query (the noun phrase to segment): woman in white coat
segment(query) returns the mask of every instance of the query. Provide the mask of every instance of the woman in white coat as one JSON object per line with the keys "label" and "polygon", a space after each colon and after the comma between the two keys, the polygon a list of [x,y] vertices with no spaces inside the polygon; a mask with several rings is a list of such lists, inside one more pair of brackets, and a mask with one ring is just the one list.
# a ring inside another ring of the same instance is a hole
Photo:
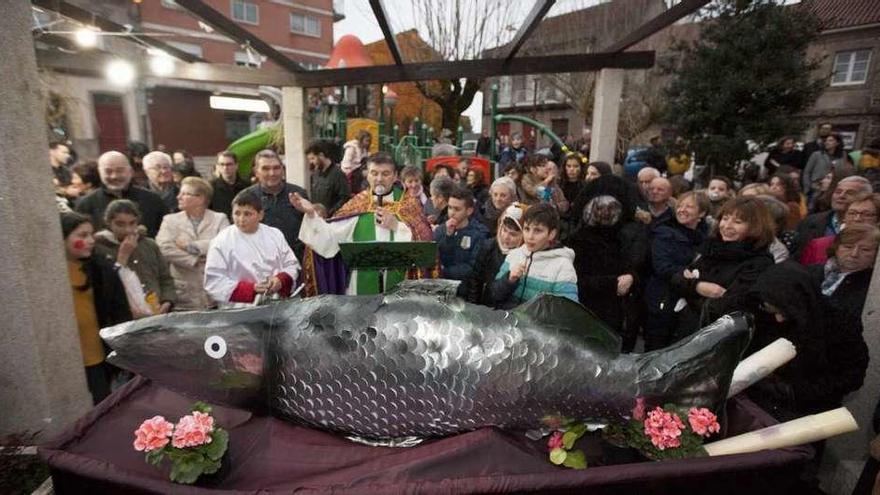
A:
{"label": "woman in white coat", "polygon": [[211,185],[203,179],[196,177],[188,177],[183,179],[177,199],[180,212],[166,215],[163,220],[156,239],[162,253],[170,265],[178,296],[176,310],[203,310],[216,306],[204,289],[204,273],[206,258],[211,240],[223,229],[229,225],[226,215],[208,209],[213,191]]}

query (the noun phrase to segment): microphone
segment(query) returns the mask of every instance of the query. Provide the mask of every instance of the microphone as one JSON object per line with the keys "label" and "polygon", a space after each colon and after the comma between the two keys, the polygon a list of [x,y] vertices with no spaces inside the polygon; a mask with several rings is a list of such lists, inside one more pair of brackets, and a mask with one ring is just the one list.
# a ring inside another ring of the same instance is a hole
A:
{"label": "microphone", "polygon": [[383,185],[379,184],[374,187],[374,194],[379,197],[378,198],[378,206],[381,207],[383,206],[383,201],[386,194],[386,189]]}
{"label": "microphone", "polygon": [[[378,207],[382,209],[383,205],[384,197],[386,193],[386,188],[381,184],[377,184],[373,189],[374,194],[378,196]],[[378,217],[375,218],[377,224],[381,223]]]}

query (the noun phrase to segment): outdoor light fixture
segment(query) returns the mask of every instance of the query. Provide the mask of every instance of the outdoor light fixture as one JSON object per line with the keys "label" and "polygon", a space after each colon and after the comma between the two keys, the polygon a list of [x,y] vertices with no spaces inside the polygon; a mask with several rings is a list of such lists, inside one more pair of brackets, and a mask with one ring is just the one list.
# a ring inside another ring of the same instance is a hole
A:
{"label": "outdoor light fixture", "polygon": [[174,70],[174,66],[175,66],[173,58],[164,52],[156,51],[152,53],[150,61],[150,68],[153,74],[160,76],[169,76]]}
{"label": "outdoor light fixture", "polygon": [[212,109],[249,112],[267,113],[270,111],[269,106],[264,100],[260,99],[220,96],[209,96],[209,104]]}
{"label": "outdoor light fixture", "polygon": [[78,29],[77,29],[74,35],[74,39],[79,46],[85,48],[93,48],[97,45],[98,39],[98,28],[91,26],[84,26]]}
{"label": "outdoor light fixture", "polygon": [[132,64],[124,60],[118,59],[109,62],[105,69],[105,75],[111,84],[118,86],[127,86],[131,85],[135,78],[135,70]]}

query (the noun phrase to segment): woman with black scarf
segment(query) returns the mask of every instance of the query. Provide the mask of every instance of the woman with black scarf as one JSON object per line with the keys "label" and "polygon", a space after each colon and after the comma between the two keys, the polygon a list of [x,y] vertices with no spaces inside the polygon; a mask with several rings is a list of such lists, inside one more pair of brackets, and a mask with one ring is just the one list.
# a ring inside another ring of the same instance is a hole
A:
{"label": "woman with black scarf", "polygon": [[699,249],[696,257],[685,270],[670,277],[673,294],[685,300],[675,302],[677,317],[674,340],[679,340],[690,335],[703,326],[714,321],[722,315],[735,311],[754,311],[748,293],[760,274],[775,263],[767,248],[775,238],[775,225],[767,208],[760,199],[746,196],[729,200],[719,211],[718,223],[709,238]]}

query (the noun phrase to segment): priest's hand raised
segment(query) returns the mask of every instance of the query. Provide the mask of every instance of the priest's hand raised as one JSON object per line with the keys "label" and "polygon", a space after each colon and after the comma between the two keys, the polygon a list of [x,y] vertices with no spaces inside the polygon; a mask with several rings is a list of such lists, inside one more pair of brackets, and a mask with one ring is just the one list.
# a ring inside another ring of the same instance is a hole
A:
{"label": "priest's hand raised", "polygon": [[310,201],[306,199],[301,197],[298,193],[290,193],[289,196],[289,200],[292,206],[299,211],[307,215],[314,215],[315,211],[315,207]]}

